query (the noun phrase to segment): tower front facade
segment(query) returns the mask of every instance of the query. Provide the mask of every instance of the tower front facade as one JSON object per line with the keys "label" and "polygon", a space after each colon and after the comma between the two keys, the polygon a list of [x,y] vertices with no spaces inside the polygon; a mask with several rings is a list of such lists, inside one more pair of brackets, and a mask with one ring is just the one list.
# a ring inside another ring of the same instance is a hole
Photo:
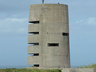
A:
{"label": "tower front facade", "polygon": [[55,69],[62,68],[69,68],[70,66],[70,58],[69,41],[69,29],[68,12],[68,6],[63,4],[37,4],[35,5],[30,5],[29,18],[29,22],[30,24],[28,26],[28,33],[30,33],[30,35],[28,35],[28,44],[30,44],[27,49],[28,50],[27,53],[29,54],[33,54],[32,56],[28,56],[27,59],[27,64],[31,65],[35,65],[29,68],[40,68],[42,69],[47,68],[45,69],[53,68],[57,68]]}

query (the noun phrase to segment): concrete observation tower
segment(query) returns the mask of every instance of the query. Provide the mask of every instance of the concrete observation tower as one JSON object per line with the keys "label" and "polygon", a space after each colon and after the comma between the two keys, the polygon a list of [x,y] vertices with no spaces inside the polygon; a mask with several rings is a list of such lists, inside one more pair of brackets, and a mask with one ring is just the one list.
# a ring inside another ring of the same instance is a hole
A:
{"label": "concrete observation tower", "polygon": [[28,49],[28,54],[33,54],[33,56],[28,56],[27,59],[27,64],[31,65],[35,65],[31,67],[28,68],[48,69],[53,68],[59,69],[60,68],[70,68],[70,57],[69,40],[69,30],[68,13],[68,6],[63,4],[37,4],[35,5],[30,5],[29,18],[29,23],[30,23],[28,27],[28,33],[30,33],[30,35],[28,35],[28,44],[30,44],[27,49]]}

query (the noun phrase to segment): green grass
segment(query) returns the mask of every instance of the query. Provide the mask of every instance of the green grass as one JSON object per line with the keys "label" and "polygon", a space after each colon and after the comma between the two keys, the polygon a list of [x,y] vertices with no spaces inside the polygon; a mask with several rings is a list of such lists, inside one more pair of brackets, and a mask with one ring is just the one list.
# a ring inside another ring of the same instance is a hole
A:
{"label": "green grass", "polygon": [[96,68],[96,64],[94,64],[90,65],[81,67],[79,68]]}
{"label": "green grass", "polygon": [[[45,69],[20,69],[12,68],[8,68],[6,69],[0,69],[0,72],[61,72],[61,70],[57,69],[49,69],[51,70]],[[96,68],[96,64],[94,64],[90,65],[81,67],[78,68]]]}
{"label": "green grass", "polygon": [[61,72],[61,70],[55,69],[49,69],[51,70],[43,69],[45,70],[41,69],[40,70],[38,69],[19,69],[13,68],[9,68],[7,69],[0,69],[0,72]]}

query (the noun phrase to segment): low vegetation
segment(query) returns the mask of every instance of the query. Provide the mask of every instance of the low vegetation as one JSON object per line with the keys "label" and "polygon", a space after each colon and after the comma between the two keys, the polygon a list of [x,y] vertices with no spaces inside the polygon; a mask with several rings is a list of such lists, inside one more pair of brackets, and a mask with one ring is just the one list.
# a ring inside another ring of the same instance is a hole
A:
{"label": "low vegetation", "polygon": [[96,64],[94,64],[90,65],[81,67],[79,68],[96,68]]}
{"label": "low vegetation", "polygon": [[[41,69],[40,70],[38,69],[21,69],[11,68],[7,68],[5,69],[0,69],[0,72],[61,72],[61,70],[57,69],[49,69],[51,70],[43,69],[45,70]],[[96,68],[96,64],[94,64],[90,65],[81,67],[79,68]]]}
{"label": "low vegetation", "polygon": [[48,70],[44,69],[45,70],[41,69],[42,70],[36,69],[19,69],[13,68],[10,68],[6,69],[0,69],[0,72],[61,72],[61,70],[53,69]]}

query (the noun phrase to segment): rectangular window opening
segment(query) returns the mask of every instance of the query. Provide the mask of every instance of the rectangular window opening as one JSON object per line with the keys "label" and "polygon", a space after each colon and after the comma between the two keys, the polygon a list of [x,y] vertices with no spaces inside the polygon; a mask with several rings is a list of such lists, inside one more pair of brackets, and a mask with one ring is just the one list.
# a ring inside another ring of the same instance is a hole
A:
{"label": "rectangular window opening", "polygon": [[38,24],[41,22],[39,21],[31,21],[28,23]]}
{"label": "rectangular window opening", "polygon": [[39,45],[39,43],[28,43],[34,45]]}
{"label": "rectangular window opening", "polygon": [[48,46],[59,46],[59,43],[48,43]]}
{"label": "rectangular window opening", "polygon": [[39,32],[29,32],[29,34],[39,34]]}
{"label": "rectangular window opening", "polygon": [[35,43],[32,45],[39,45],[39,43]]}
{"label": "rectangular window opening", "polygon": [[34,56],[39,56],[39,53],[35,54],[32,55]]}
{"label": "rectangular window opening", "polygon": [[[39,45],[39,43],[38,43],[27,43],[32,45],[34,45],[32,46]],[[30,46],[30,45],[29,44],[29,46]]]}
{"label": "rectangular window opening", "polygon": [[34,64],[33,67],[39,67],[39,64]]}
{"label": "rectangular window opening", "polygon": [[62,33],[63,36],[69,36],[69,33]]}

